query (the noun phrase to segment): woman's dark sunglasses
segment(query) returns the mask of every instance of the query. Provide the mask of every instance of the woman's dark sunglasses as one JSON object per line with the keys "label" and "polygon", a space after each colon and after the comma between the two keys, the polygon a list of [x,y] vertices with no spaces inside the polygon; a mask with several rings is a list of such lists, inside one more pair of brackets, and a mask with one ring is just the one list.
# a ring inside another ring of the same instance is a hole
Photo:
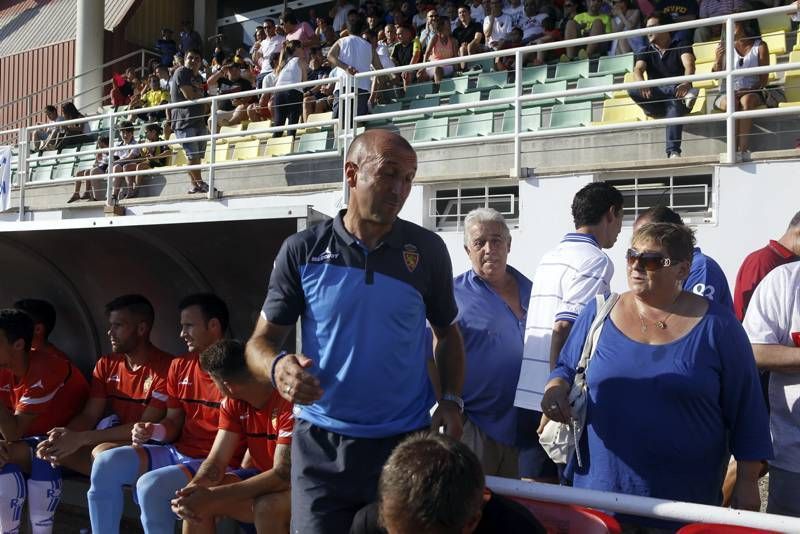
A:
{"label": "woman's dark sunglasses", "polygon": [[628,266],[632,266],[637,262],[644,267],[645,271],[656,271],[662,268],[672,266],[672,260],[658,253],[640,252],[633,249],[628,249],[626,253],[626,258]]}

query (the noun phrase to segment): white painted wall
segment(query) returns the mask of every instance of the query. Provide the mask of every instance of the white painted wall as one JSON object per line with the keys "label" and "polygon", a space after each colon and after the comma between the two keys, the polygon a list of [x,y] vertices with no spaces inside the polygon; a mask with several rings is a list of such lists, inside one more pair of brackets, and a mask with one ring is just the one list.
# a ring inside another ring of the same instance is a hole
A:
{"label": "white painted wall", "polygon": [[[704,252],[718,261],[725,272],[732,292],[738,267],[747,254],[782,235],[790,219],[800,208],[800,187],[798,183],[800,168],[796,162],[773,162],[718,168],[715,223],[694,225],[698,244]],[[508,262],[525,274],[531,276],[544,252],[553,247],[573,226],[570,208],[573,194],[592,179],[592,175],[576,175],[556,178],[531,178],[520,182],[521,215],[518,229],[512,230],[512,251]],[[430,228],[434,226],[427,216],[427,199],[431,192],[431,186],[416,185],[413,190],[400,217]],[[629,245],[632,231],[629,226],[623,228],[615,246],[607,252],[615,264],[615,275],[612,281],[612,290],[626,291],[624,254]],[[455,275],[469,269],[469,262],[463,250],[463,234],[459,232],[439,232],[450,252]]]}

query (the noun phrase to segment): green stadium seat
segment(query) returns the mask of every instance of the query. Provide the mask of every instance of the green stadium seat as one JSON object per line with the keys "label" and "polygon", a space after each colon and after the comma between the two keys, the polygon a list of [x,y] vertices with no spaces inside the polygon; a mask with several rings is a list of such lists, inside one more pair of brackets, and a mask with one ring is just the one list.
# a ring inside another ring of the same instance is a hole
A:
{"label": "green stadium seat", "polygon": [[75,161],[70,161],[66,162],[60,162],[55,165],[52,172],[52,180],[65,179],[69,179],[73,178],[74,174],[75,166]]}
{"label": "green stadium seat", "polygon": [[[437,96],[423,98],[411,101],[408,109],[437,108],[439,105],[441,99]],[[394,118],[392,122],[406,122],[420,120],[433,113],[433,109],[431,109],[423,113],[403,116]]]}
{"label": "green stadium seat", "polygon": [[632,72],[634,64],[634,54],[624,54],[626,55],[608,56],[599,57],[597,71],[590,76],[600,76],[609,74],[614,75],[623,75],[628,72]]}
{"label": "green stadium seat", "polygon": [[499,72],[485,72],[478,75],[476,86],[472,91],[484,91],[506,87],[508,84],[508,74],[504,71]]}
{"label": "green stadium seat", "polygon": [[463,93],[467,92],[469,81],[469,76],[459,76],[461,77],[448,78],[444,79],[440,84],[438,93],[424,96],[435,96],[437,95],[441,97],[453,95],[459,93]]}
{"label": "green stadium seat", "polygon": [[311,133],[300,136],[296,153],[319,152],[327,151],[331,149],[330,144],[331,137],[329,132],[323,131],[324,132]]}
{"label": "green stadium seat", "polygon": [[[541,127],[541,107],[535,107],[531,108],[525,108],[521,110],[521,124],[520,131],[538,131]],[[503,113],[502,128],[502,133],[510,133],[514,132],[514,110],[509,110]]]}
{"label": "green stadium seat", "polygon": [[459,117],[457,122],[456,133],[456,137],[468,137],[487,136],[491,134],[493,130],[494,116],[490,111],[489,113],[478,113]]}
{"label": "green stadium seat", "polygon": [[448,119],[445,117],[441,118],[424,119],[417,122],[414,129],[413,142],[422,142],[446,139],[449,134]]}
{"label": "green stadium seat", "polygon": [[[580,78],[577,82],[576,89],[583,89],[592,87],[611,86],[614,81],[614,77],[611,73],[603,76],[598,76],[590,78]],[[603,100],[611,95],[608,93],[594,93],[584,95],[568,96],[565,98],[565,102],[577,102]]]}
{"label": "green stadium seat", "polygon": [[566,63],[558,63],[556,67],[555,76],[547,81],[562,81],[560,80],[573,81],[583,77],[589,77],[589,59],[586,60],[574,61]]}
{"label": "green stadium seat", "polygon": [[405,95],[400,100],[405,102],[414,100],[420,98],[424,98],[424,96],[433,92],[433,82],[422,82],[415,84],[409,85],[406,89]]}
{"label": "green stadium seat", "polygon": [[[459,104],[476,102],[480,101],[481,94],[477,92],[470,93],[456,93],[451,96],[446,104]],[[474,112],[476,108],[468,108],[466,109],[453,110],[438,112],[433,113],[433,117],[448,117],[459,116],[467,113]]]}
{"label": "green stadium seat", "polygon": [[467,61],[467,69],[472,70],[477,67],[481,67],[481,72],[486,73],[491,72],[494,67],[494,59],[490,58],[486,59]]}
{"label": "green stadium seat", "polygon": [[522,83],[523,87],[532,85],[538,83],[545,83],[547,78],[547,65],[540,65],[542,66],[527,67],[522,70]]}
{"label": "green stadium seat", "polygon": [[592,107],[591,102],[577,102],[579,103],[559,104],[553,106],[550,116],[550,129],[584,126],[591,124],[592,120]]}
{"label": "green stadium seat", "polygon": [[[561,80],[563,81],[549,82],[542,84],[537,84],[533,85],[531,94],[535,95],[558,91],[565,91],[567,88],[567,84],[566,80]],[[549,98],[527,102],[526,105],[541,106],[550,106],[555,104],[558,102],[563,102],[563,96],[558,98]]]}
{"label": "green stadium seat", "polygon": [[[498,99],[514,97],[516,95],[515,88],[500,89],[493,89],[489,92],[488,99],[489,101]],[[508,104],[503,104],[491,105],[479,108],[479,112],[497,112],[506,110],[514,105],[510,103]]]}

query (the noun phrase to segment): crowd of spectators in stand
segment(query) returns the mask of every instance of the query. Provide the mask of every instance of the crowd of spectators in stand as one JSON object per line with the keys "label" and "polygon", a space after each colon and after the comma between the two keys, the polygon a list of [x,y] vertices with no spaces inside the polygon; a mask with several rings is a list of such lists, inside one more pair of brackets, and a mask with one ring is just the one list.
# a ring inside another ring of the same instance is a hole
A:
{"label": "crowd of spectators in stand", "polygon": [[[307,121],[310,115],[331,111],[338,117],[338,83],[325,83],[300,89],[278,90],[285,85],[336,77],[339,71],[358,72],[475,55],[485,52],[611,33],[770,6],[752,3],[711,0],[586,0],[585,6],[581,0],[471,0],[461,5],[452,0],[404,2],[388,0],[383,5],[367,0],[356,7],[345,0],[338,0],[327,14],[313,6],[303,12],[287,9],[277,21],[269,17],[255,29],[252,45],[227,48],[220,43],[203,59],[200,35],[185,21],[176,41],[171,30],[165,27],[155,45],[159,56],[145,68],[130,68],[114,76],[108,99],[115,110],[126,105],[141,140],[147,124],[158,124],[167,140],[175,130],[173,116],[178,110],[147,112],[141,110],[177,101],[169,84],[192,51],[200,55],[200,64],[191,67],[196,70],[197,98],[273,87],[279,89],[262,95],[219,101],[216,120],[217,128],[270,119],[273,125],[291,125]],[[693,42],[720,38],[720,27],[712,26],[667,34],[657,34],[523,54],[524,66],[597,58],[602,55],[635,54],[634,79],[694,74]],[[358,113],[362,116],[402,95],[410,84],[432,80],[435,92],[444,78],[483,68],[465,59],[462,63],[406,71],[401,74],[359,79]],[[651,118],[678,117],[689,113],[698,93],[688,84],[649,88],[630,94]],[[769,51],[754,20],[736,24],[736,48],[737,68],[769,64]],[[96,138],[86,124],[38,130],[34,139],[36,151],[79,145]],[[737,108],[750,109],[764,104],[766,75],[737,78]],[[681,125],[671,125],[667,133],[667,156],[680,156]],[[739,119],[737,129],[737,152],[747,154],[751,121]],[[50,121],[83,117],[72,103],[65,103],[60,116],[50,105],[45,113]],[[511,55],[495,58],[493,70],[514,72],[515,57]],[[205,192],[207,188],[197,172],[192,172],[190,192]],[[205,143],[198,143],[189,161],[198,164],[205,151]],[[724,82],[713,105],[724,112],[726,104]],[[724,70],[724,48],[720,45],[713,70]],[[212,122],[207,107],[199,112],[210,129]],[[133,191],[125,187],[120,194],[124,197]]]}

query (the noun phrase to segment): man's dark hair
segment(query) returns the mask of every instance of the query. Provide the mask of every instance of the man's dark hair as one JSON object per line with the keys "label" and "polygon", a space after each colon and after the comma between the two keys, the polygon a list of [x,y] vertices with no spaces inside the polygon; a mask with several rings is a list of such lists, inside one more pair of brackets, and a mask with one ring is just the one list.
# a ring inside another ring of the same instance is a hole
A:
{"label": "man's dark hair", "polygon": [[124,120],[126,121],[121,121],[118,126],[119,130],[122,131],[133,131],[134,127],[132,123],[130,121]]}
{"label": "man's dark hair", "polygon": [[678,213],[666,206],[662,205],[649,208],[638,215],[637,221],[645,218],[652,223],[668,223],[680,225],[683,225],[684,223],[681,217]]}
{"label": "man's dark hair", "polygon": [[207,324],[212,319],[217,319],[220,324],[222,333],[227,331],[229,323],[229,313],[228,308],[224,301],[218,296],[212,293],[200,293],[187,296],[182,299],[178,306],[179,312],[187,308],[193,306],[198,306],[202,313]]}
{"label": "man's dark hair", "polygon": [[216,378],[223,380],[227,380],[241,382],[249,380],[252,376],[247,366],[245,355],[245,349],[244,344],[237,340],[222,339],[216,342],[210,346],[200,354],[199,360],[202,369]]}
{"label": "man's dark hair", "polygon": [[51,104],[49,104],[45,106],[45,112],[53,113],[57,113],[57,107]]}
{"label": "man's dark hair", "polygon": [[789,223],[789,227],[800,227],[800,211],[798,211],[793,217]]}
{"label": "man's dark hair", "polygon": [[[360,36],[363,30],[364,24],[363,18],[357,10],[351,10],[348,14],[347,26],[348,34],[351,36]],[[350,15],[354,13],[357,16],[351,19]]]}
{"label": "man's dark hair", "polygon": [[202,57],[202,54],[200,50],[196,48],[189,48],[184,55],[183,53],[182,56],[183,57],[184,57],[190,53],[195,54],[201,57]]}
{"label": "man's dark hair", "polygon": [[263,22],[264,22],[264,24],[268,23],[272,23],[272,25],[275,25],[275,23],[274,19],[270,18],[265,18]]}
{"label": "man's dark hair", "polygon": [[105,305],[105,312],[107,316],[114,311],[126,310],[146,323],[152,328],[154,321],[154,308],[147,298],[138,294],[128,294],[116,298]]}
{"label": "man's dark hair", "polygon": [[19,300],[13,304],[13,308],[26,312],[35,322],[43,325],[45,329],[45,339],[49,336],[53,330],[56,322],[56,310],[50,302],[39,299],[28,298]]}
{"label": "man's dark hair", "polygon": [[298,20],[296,15],[293,10],[287,9],[282,13],[281,18],[283,22],[291,24],[296,25],[298,24]]}
{"label": "man's dark hair", "polygon": [[613,207],[615,212],[621,211],[624,202],[622,194],[613,186],[603,181],[591,183],[583,187],[574,197],[572,204],[572,212],[575,228],[579,228],[599,223],[606,212]]}
{"label": "man's dark hair", "polygon": [[389,523],[400,526],[407,532],[415,531],[445,533],[460,533],[481,508],[485,480],[480,461],[466,445],[445,435],[424,433],[411,436],[395,448],[383,468],[379,483],[379,498],[380,520],[384,525]]}
{"label": "man's dark hair", "polygon": [[24,339],[26,351],[30,349],[33,336],[34,326],[34,319],[24,311],[17,309],[0,309],[0,329],[4,332],[8,342],[11,344],[20,339]]}
{"label": "man's dark hair", "polygon": [[[672,17],[668,14],[661,11],[653,11],[647,18],[645,22],[649,21],[651,19],[656,19],[658,22],[658,26],[662,26],[674,23],[675,22]],[[669,33],[668,31],[663,33]]]}
{"label": "man's dark hair", "polygon": [[103,144],[107,146],[108,146],[109,142],[109,139],[107,135],[100,135],[97,139],[97,143],[99,144]]}

